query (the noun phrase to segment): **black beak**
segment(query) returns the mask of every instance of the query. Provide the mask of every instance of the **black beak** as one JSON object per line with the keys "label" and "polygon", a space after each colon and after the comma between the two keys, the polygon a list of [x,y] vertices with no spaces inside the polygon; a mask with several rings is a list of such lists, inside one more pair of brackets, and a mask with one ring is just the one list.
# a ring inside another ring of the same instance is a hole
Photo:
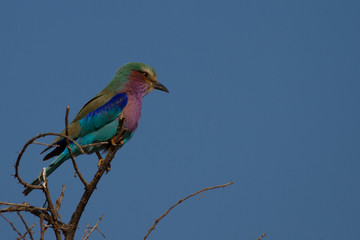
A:
{"label": "black beak", "polygon": [[154,89],[155,89],[169,93],[169,91],[165,86],[158,82],[154,82],[153,85]]}

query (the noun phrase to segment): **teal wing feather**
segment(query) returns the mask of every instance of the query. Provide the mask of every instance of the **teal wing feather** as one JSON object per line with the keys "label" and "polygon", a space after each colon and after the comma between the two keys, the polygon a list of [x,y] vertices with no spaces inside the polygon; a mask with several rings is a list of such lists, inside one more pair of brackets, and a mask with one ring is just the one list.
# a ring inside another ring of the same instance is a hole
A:
{"label": "teal wing feather", "polygon": [[[100,93],[87,103],[84,106],[79,112],[73,121],[69,126],[68,131],[69,131],[69,135],[72,139],[76,139],[86,135],[87,134],[94,131],[104,125],[115,119],[120,113],[127,102],[127,98],[126,94],[122,93],[115,94],[112,92],[102,94]],[[66,141],[60,137],[57,137],[52,143],[52,145],[57,145],[61,146],[56,148],[44,157],[44,161],[49,159],[60,154],[65,149]],[[53,147],[49,146],[42,153],[48,150]],[[65,135],[65,130],[61,133]]]}
{"label": "teal wing feather", "polygon": [[[95,111],[99,108],[104,105],[110,100],[117,94],[116,92],[106,91],[102,91],[93,98],[86,103],[78,113],[74,119],[69,125],[68,130],[69,137],[70,137],[74,139],[78,137],[79,137],[79,133],[81,129],[79,125],[79,120],[81,119],[91,112]],[[61,137],[57,137],[51,144],[52,145],[60,145],[58,144],[62,139]],[[46,160],[54,156],[60,155],[59,154],[63,151],[57,151],[54,151],[56,152],[50,155],[53,155],[49,157],[45,157],[44,160]],[[46,148],[40,153],[43,153],[47,151],[53,147],[50,146]],[[65,128],[61,133],[61,134],[65,134]]]}

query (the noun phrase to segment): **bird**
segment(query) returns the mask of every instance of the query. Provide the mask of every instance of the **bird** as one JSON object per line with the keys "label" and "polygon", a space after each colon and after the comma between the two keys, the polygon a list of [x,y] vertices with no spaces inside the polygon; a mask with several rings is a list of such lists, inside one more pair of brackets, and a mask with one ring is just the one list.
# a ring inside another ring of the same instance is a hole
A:
{"label": "bird", "polygon": [[[81,146],[93,144],[82,149],[87,154],[91,154],[95,152],[99,158],[99,166],[101,158],[100,151],[107,151],[111,144],[121,147],[131,139],[138,125],[141,114],[142,103],[143,97],[154,89],[169,93],[169,90],[157,80],[157,75],[154,69],[150,66],[143,63],[130,62],[119,68],[111,82],[100,92],[83,106],[74,119],[68,126],[68,136]],[[43,153],[56,146],[53,150],[44,157],[44,161],[57,156],[46,169],[46,177],[52,173],[63,163],[70,158],[70,154],[67,148],[67,139],[59,136],[41,153]],[[68,144],[74,156],[82,154],[80,148],[72,142]],[[31,184],[38,185],[43,181],[42,176],[38,176]],[[26,197],[33,189],[28,187],[22,192]],[[118,144],[114,140],[119,134],[121,135]],[[101,142],[108,142],[108,144],[95,144]],[[65,129],[60,133],[64,135],[66,130]]]}

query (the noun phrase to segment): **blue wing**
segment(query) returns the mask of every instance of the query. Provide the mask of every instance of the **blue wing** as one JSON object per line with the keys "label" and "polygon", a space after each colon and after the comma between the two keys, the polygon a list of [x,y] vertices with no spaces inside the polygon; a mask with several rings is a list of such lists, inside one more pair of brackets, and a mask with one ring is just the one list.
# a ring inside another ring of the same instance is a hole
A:
{"label": "blue wing", "polygon": [[125,93],[120,93],[116,95],[105,104],[97,109],[87,114],[86,116],[79,120],[80,131],[77,137],[81,137],[93,132],[94,132],[103,127],[107,124],[113,121],[123,110],[127,103],[128,99]]}

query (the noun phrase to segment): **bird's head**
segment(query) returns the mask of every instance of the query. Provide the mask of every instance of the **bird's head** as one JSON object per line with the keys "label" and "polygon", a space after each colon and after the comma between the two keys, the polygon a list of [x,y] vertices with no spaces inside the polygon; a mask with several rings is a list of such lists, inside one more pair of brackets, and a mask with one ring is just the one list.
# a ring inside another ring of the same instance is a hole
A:
{"label": "bird's head", "polygon": [[155,89],[166,92],[169,92],[167,88],[159,82],[157,80],[157,76],[155,70],[150,66],[143,63],[127,63],[120,68],[116,74],[113,80],[108,86],[112,85],[112,90],[129,92],[142,95],[143,96]]}

